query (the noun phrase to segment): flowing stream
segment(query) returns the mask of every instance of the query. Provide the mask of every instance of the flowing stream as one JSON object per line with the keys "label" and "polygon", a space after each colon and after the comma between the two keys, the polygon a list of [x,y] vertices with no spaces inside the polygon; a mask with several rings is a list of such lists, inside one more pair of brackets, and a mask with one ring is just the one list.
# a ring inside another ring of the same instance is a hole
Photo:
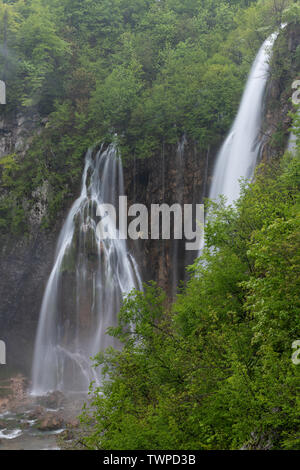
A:
{"label": "flowing stream", "polygon": [[[54,390],[66,392],[86,392],[92,379],[98,381],[97,373],[91,366],[90,358],[111,345],[118,346],[106,332],[107,328],[115,325],[123,295],[135,288],[141,288],[141,281],[136,262],[128,250],[125,240],[101,238],[97,226],[97,212],[101,204],[113,204],[117,209],[119,196],[124,194],[122,163],[114,144],[96,151],[89,150],[86,155],[80,196],[71,207],[58,239],[54,265],[47,284],[42,304],[36,341],[33,366],[33,381],[32,394],[41,395]],[[114,226],[109,215],[105,219],[107,223],[106,232],[112,233]]]}

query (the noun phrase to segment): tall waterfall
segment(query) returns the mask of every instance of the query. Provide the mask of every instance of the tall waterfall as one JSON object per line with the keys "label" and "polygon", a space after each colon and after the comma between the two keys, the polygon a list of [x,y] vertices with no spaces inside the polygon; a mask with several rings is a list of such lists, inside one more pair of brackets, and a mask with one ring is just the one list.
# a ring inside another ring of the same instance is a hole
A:
{"label": "tall waterfall", "polygon": [[[54,265],[43,298],[35,347],[33,370],[33,394],[39,395],[52,390],[87,392],[91,380],[97,380],[96,373],[91,367],[90,357],[112,344],[112,338],[105,334],[108,327],[115,325],[123,293],[127,293],[134,288],[141,288],[141,281],[135,260],[128,252],[125,240],[113,239],[100,240],[97,228],[97,210],[102,203],[117,205],[118,197],[124,193],[122,164],[114,144],[105,149],[101,148],[97,153],[89,149],[86,155],[80,195],[71,208],[61,231],[57,245]],[[113,228],[111,219],[107,218],[107,231],[110,232]]]}
{"label": "tall waterfall", "polygon": [[218,155],[213,175],[212,184],[209,195],[210,199],[216,200],[219,195],[224,195],[229,205],[238,198],[240,193],[240,187],[239,182],[240,178],[252,179],[254,172],[261,145],[260,133],[262,120],[262,114],[264,94],[268,78],[270,54],[279,32],[275,32],[262,45],[256,57],[251,70],[237,116],[231,129]]}

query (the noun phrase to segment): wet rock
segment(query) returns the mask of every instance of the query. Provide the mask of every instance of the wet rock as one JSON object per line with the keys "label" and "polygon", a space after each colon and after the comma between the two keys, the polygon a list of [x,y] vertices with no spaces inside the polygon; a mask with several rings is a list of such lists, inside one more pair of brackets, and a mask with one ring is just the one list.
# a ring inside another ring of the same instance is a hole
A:
{"label": "wet rock", "polygon": [[[181,139],[181,143],[165,145],[150,158],[131,160],[126,161],[124,165],[125,192],[128,196],[128,206],[138,203],[146,205],[150,214],[151,204],[155,203],[160,204],[164,203],[170,206],[176,203],[189,204],[201,203],[203,197],[208,195],[209,180],[212,174],[214,161],[218,146],[205,149],[201,149],[191,140]],[[174,287],[179,279],[183,280],[186,275],[185,266],[194,262],[195,253],[185,251],[185,240],[180,240],[175,245],[173,240],[152,240],[150,234],[145,234],[149,239],[141,239],[133,244],[128,240],[129,248],[133,250],[144,281],[155,280],[159,286],[165,289],[170,299],[174,296]],[[148,228],[150,233],[150,223]]]}
{"label": "wet rock", "polygon": [[36,407],[28,413],[27,418],[30,420],[34,420],[39,419],[45,414],[45,410],[42,406],[38,406]]}
{"label": "wet rock", "polygon": [[50,186],[48,181],[44,181],[42,185],[35,189],[32,193],[32,198],[34,203],[30,211],[29,220],[31,227],[38,227],[42,224],[43,219],[47,214],[47,207],[50,190]]}
{"label": "wet rock", "polygon": [[10,402],[9,398],[1,398],[0,401],[0,413],[6,412],[8,410]]}
{"label": "wet rock", "polygon": [[13,397],[16,402],[23,402],[27,397],[27,389],[28,381],[23,375],[19,374],[18,375],[11,378],[10,381],[10,386]]}
{"label": "wet rock", "polygon": [[62,417],[57,414],[53,413],[47,413],[38,421],[37,426],[36,426],[38,430],[43,431],[52,431],[61,429],[64,425],[64,421]]}

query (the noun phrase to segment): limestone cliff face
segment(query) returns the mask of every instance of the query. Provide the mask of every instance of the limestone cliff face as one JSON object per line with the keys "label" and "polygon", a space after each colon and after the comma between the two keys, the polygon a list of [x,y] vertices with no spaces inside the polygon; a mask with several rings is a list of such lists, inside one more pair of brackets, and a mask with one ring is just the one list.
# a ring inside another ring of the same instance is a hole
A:
{"label": "limestone cliff face", "polygon": [[201,204],[207,195],[215,157],[216,149],[210,149],[199,151],[195,143],[189,142],[184,138],[176,145],[166,145],[161,147],[161,152],[148,159],[129,162],[125,168],[125,184],[130,206],[135,203],[143,204],[148,208],[149,218],[149,239],[135,242],[134,247],[142,272],[144,280],[154,279],[162,287],[167,290],[170,297],[174,294],[178,281],[185,279],[185,267],[193,261],[197,255],[197,251],[185,251],[185,241],[163,240],[150,240],[150,216],[152,204],[178,204],[182,205],[187,204]]}
{"label": "limestone cliff face", "polygon": [[4,156],[13,153],[25,154],[26,151],[29,147],[34,135],[40,130],[40,118],[38,114],[27,116],[20,114],[15,115],[5,116],[0,121],[0,159]]}
{"label": "limestone cliff face", "polygon": [[[41,221],[47,210],[47,195],[48,189],[46,181],[43,186],[36,189],[32,195],[32,203],[27,212],[29,231],[26,235],[15,235],[3,236],[0,228],[0,339],[5,341],[7,349],[7,369],[18,370],[29,372],[31,365],[33,348],[40,308],[46,283],[52,267],[56,242],[64,214],[60,214],[55,226],[51,231],[46,232],[40,228]],[[38,115],[26,116],[20,115],[3,118],[0,122],[0,160],[6,155],[17,153],[21,159],[31,144],[33,137],[40,132],[42,124]],[[0,177],[0,199],[6,191],[1,185],[1,175]],[[24,198],[24,208],[28,203]],[[4,372],[3,366],[0,372]]]}
{"label": "limestone cliff face", "polygon": [[34,341],[43,294],[52,266],[56,241],[58,234],[58,229],[50,233],[37,232],[34,237],[13,239],[7,240],[0,248],[0,338],[6,342],[7,352],[7,368],[29,372],[31,365]]}
{"label": "limestone cliff face", "polygon": [[266,92],[266,96],[262,134],[262,160],[266,161],[279,156],[286,150],[292,123],[292,119],[289,113],[295,111],[292,104],[291,99],[293,91],[292,86],[293,82],[300,79],[300,24],[289,25],[281,34],[276,42],[273,56],[271,64],[271,75]]}

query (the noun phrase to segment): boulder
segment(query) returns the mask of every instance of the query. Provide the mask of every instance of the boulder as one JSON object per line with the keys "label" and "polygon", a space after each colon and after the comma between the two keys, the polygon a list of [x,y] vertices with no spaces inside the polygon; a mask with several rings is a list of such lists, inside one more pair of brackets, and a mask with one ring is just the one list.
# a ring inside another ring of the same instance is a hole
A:
{"label": "boulder", "polygon": [[46,413],[45,415],[40,418],[37,424],[37,429],[41,431],[53,431],[61,429],[64,425],[64,421],[60,415],[53,413]]}
{"label": "boulder", "polygon": [[34,409],[29,412],[27,417],[28,417],[29,420],[33,420],[40,419],[45,413],[45,409],[41,406],[36,406]]}

